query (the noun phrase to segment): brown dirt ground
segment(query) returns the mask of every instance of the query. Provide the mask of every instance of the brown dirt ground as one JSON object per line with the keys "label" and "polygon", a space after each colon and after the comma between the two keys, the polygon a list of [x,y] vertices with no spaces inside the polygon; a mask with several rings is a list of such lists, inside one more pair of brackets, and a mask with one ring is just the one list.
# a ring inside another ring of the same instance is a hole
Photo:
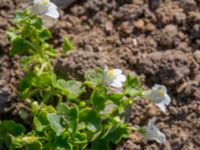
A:
{"label": "brown dirt ground", "polygon": [[[64,36],[70,36],[77,48],[76,52],[58,60],[55,70],[66,77],[67,73],[70,78],[82,79],[84,70],[95,67],[102,67],[106,64],[113,67],[119,67],[124,69],[124,71],[138,74],[142,81],[144,88],[148,88],[157,83],[166,85],[172,98],[172,102],[168,109],[167,113],[164,114],[150,104],[144,101],[138,102],[138,105],[133,105],[129,123],[133,125],[145,125],[148,119],[154,116],[158,116],[157,125],[167,136],[167,141],[164,145],[160,145],[154,142],[145,143],[139,140],[134,134],[128,139],[119,144],[115,149],[118,150],[200,150],[200,50],[200,0],[148,0],[144,1],[140,0],[80,0],[69,8],[65,10],[61,10],[61,16],[58,22],[53,25],[52,29],[54,38],[50,40],[58,49],[61,44]],[[0,5],[0,49],[1,53],[0,58],[0,119],[8,119],[11,113],[16,117],[17,111],[16,107],[26,107],[16,98],[16,86],[23,73],[20,70],[17,57],[11,58],[8,54],[8,43],[6,39],[5,30],[10,25],[16,9],[26,7],[28,0],[1,0]],[[10,103],[11,100],[16,102]]]}

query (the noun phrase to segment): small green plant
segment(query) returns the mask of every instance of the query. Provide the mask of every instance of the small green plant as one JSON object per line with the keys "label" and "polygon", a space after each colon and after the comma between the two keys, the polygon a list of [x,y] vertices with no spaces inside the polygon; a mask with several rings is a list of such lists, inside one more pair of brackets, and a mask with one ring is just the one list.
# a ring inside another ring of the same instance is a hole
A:
{"label": "small green plant", "polygon": [[[134,103],[135,99],[139,97],[149,99],[158,106],[162,111],[166,110],[165,106],[170,104],[170,98],[165,87],[160,85],[155,85],[151,90],[145,91],[142,89],[139,79],[133,75],[129,75],[125,76],[120,69],[110,69],[106,66],[103,70],[99,68],[86,71],[84,81],[66,80],[55,73],[53,67],[54,59],[75,48],[67,37],[62,45],[63,49],[63,53],[57,51],[48,44],[48,40],[51,36],[51,32],[43,25],[43,21],[38,14],[51,16],[57,19],[56,7],[52,7],[52,3],[47,0],[35,0],[32,8],[23,12],[18,12],[16,16],[16,26],[9,30],[8,34],[11,44],[10,51],[11,55],[21,55],[21,63],[26,75],[21,80],[19,84],[19,95],[23,100],[27,101],[31,109],[33,120],[33,127],[31,131],[26,131],[23,126],[13,121],[4,121],[0,122],[0,148],[7,147],[11,150],[19,149],[36,150],[109,150],[111,145],[119,143],[123,139],[129,137],[129,132],[134,131],[142,133],[146,140],[155,140],[161,143],[165,142],[166,137],[154,124],[156,119],[150,120],[149,125],[141,128],[130,127],[125,120],[126,108]],[[51,9],[54,16],[50,15]],[[47,11],[42,11],[44,9]]]}

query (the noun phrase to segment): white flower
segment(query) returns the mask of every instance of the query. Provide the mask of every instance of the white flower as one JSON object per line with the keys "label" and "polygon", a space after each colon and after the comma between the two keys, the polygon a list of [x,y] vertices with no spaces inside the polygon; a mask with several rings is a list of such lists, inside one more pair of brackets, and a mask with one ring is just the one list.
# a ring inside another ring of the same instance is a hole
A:
{"label": "white flower", "polygon": [[126,79],[125,75],[122,74],[122,70],[120,69],[110,69],[106,66],[105,65],[104,72],[104,80],[105,84],[106,84],[113,87],[117,88],[121,88],[123,85],[123,84],[126,80]]}
{"label": "white flower", "polygon": [[34,0],[33,5],[31,9],[31,13],[35,15],[46,15],[53,18],[57,19],[59,16],[58,9],[57,11],[57,6],[53,3],[48,0]]}
{"label": "white flower", "polygon": [[151,141],[153,140],[158,141],[156,142],[163,144],[161,143],[165,143],[166,139],[166,135],[159,130],[155,125],[156,118],[155,117],[151,119],[150,119],[148,124],[149,125],[144,127],[145,129],[145,134],[144,134],[146,142],[147,141]]}
{"label": "white flower", "polygon": [[156,84],[157,85],[154,85],[152,89],[144,92],[144,98],[146,98],[150,100],[156,104],[154,105],[156,105],[162,110],[160,111],[166,112],[166,106],[170,104],[171,100],[171,99],[167,93],[167,90],[165,86]]}

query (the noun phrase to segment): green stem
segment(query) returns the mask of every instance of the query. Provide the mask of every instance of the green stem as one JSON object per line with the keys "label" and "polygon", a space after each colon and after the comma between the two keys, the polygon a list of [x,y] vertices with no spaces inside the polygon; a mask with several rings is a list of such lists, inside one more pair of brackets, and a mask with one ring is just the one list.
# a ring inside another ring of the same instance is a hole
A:
{"label": "green stem", "polygon": [[47,63],[43,63],[41,67],[38,72],[38,75],[41,75],[43,72],[45,68],[48,64]]}

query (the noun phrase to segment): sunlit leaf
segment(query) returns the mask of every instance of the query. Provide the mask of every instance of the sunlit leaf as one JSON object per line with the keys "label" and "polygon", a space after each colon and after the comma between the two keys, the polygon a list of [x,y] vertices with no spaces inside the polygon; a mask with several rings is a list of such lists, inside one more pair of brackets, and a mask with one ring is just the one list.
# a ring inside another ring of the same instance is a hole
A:
{"label": "sunlit leaf", "polygon": [[103,70],[99,69],[93,69],[95,70],[90,70],[86,71],[85,76],[86,83],[85,81],[85,83],[89,86],[93,88],[97,86],[98,85],[102,84],[103,82],[104,75]]}
{"label": "sunlit leaf", "polygon": [[64,129],[62,125],[61,124],[61,117],[58,115],[54,113],[49,113],[51,114],[47,114],[47,117],[51,127],[56,133],[57,135],[61,135],[64,131]]}
{"label": "sunlit leaf", "polygon": [[72,44],[69,38],[65,38],[63,43],[62,46],[63,52],[67,53],[65,52],[67,52],[75,49],[74,45]]}
{"label": "sunlit leaf", "polygon": [[58,114],[59,114],[63,115],[66,120],[67,120],[69,127],[70,132],[75,133],[77,129],[78,125],[79,112],[78,107],[71,107],[71,108],[66,105],[67,104],[61,103],[60,103],[57,108],[58,112]]}
{"label": "sunlit leaf", "polygon": [[85,88],[82,84],[81,82],[72,80],[66,81],[62,79],[59,79],[57,82],[57,86],[62,92],[66,94],[66,96],[70,99],[75,99],[79,97],[85,90]]}

